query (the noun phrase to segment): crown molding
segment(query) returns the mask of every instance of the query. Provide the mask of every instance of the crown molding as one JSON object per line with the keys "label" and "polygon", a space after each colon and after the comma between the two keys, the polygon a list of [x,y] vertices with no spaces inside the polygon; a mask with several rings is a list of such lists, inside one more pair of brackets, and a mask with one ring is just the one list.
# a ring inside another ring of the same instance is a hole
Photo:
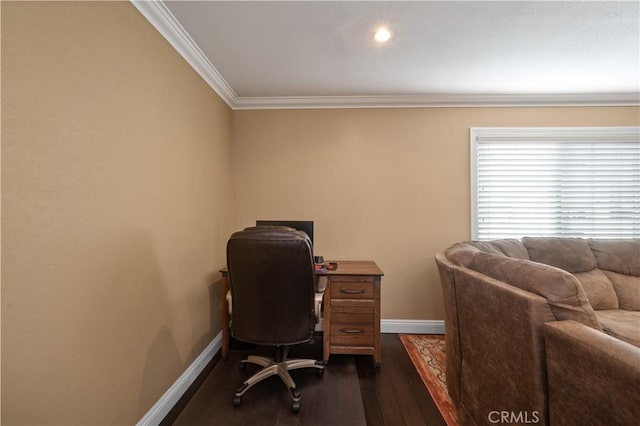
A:
{"label": "crown molding", "polygon": [[161,0],[129,0],[140,12],[233,110],[270,109],[325,109],[348,108],[395,108],[438,107],[539,107],[562,106],[640,106],[640,92],[630,93],[553,94],[481,94],[477,95],[445,94],[369,96],[301,96],[279,97],[239,97],[206,56],[191,37]]}
{"label": "crown molding", "polygon": [[171,12],[161,0],[129,0],[133,5],[156,29],[232,109],[237,102],[238,98],[233,89],[226,81]]}
{"label": "crown molding", "polygon": [[393,96],[311,96],[289,97],[239,97],[233,108],[238,110],[249,109],[278,109],[349,108],[388,108],[441,107],[538,107],[561,106],[640,106],[640,93],[603,93],[601,94],[534,94],[470,95],[448,94],[415,95]]}

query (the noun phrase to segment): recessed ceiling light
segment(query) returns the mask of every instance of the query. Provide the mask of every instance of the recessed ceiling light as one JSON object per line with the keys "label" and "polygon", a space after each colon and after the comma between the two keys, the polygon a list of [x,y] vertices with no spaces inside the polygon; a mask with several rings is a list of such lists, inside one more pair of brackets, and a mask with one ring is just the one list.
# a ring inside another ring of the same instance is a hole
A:
{"label": "recessed ceiling light", "polygon": [[384,27],[380,27],[382,28],[377,29],[375,33],[374,34],[374,40],[379,43],[384,43],[388,41],[391,37],[392,35],[390,31],[386,28]]}

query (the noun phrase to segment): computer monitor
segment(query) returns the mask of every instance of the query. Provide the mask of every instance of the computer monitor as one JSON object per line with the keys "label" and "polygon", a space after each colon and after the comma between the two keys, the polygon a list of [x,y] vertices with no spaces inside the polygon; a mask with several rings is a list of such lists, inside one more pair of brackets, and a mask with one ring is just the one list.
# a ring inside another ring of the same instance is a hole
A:
{"label": "computer monitor", "polygon": [[314,221],[297,221],[275,220],[256,220],[256,226],[285,226],[289,227],[305,232],[309,237],[313,244],[313,233]]}

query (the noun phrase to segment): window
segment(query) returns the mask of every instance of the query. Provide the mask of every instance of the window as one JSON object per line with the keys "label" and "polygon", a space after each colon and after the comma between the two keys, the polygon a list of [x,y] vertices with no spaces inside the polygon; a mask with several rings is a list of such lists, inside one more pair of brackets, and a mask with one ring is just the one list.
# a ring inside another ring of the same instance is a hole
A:
{"label": "window", "polygon": [[501,238],[520,238],[524,236],[555,236],[597,238],[640,238],[640,127],[618,127],[614,128],[471,128],[472,239],[487,240]]}

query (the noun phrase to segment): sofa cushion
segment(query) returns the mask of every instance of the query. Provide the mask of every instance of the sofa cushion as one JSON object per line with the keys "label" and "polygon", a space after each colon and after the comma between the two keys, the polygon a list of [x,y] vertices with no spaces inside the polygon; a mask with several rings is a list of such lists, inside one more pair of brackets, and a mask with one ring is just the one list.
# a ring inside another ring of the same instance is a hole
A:
{"label": "sofa cushion", "polygon": [[453,264],[461,266],[467,266],[475,254],[481,251],[481,250],[473,245],[469,242],[461,242],[453,245],[447,249],[445,254],[447,259],[451,261]]}
{"label": "sofa cushion", "polygon": [[597,268],[587,272],[578,272],[573,274],[581,284],[593,309],[595,310],[604,309],[618,309],[619,307],[618,297],[610,280],[601,270]]}
{"label": "sofa cushion", "polygon": [[596,315],[600,322],[604,331],[611,336],[627,342],[637,347],[640,347],[640,312],[634,311],[627,311],[626,310],[606,310],[596,311]]}
{"label": "sofa cushion", "polygon": [[515,259],[490,253],[476,252],[472,256],[467,266],[471,269],[535,294],[542,296],[547,300],[556,319],[561,320],[571,319],[596,329],[602,329],[581,285],[575,276],[561,269],[543,264],[521,259]]}
{"label": "sofa cushion", "polygon": [[[506,256],[514,258],[523,259],[529,259],[528,253],[525,247],[520,240],[514,239],[500,239],[489,242],[492,246]],[[481,242],[474,242],[471,244],[478,244]]]}
{"label": "sofa cushion", "polygon": [[529,259],[528,252],[522,243],[516,239],[500,239],[502,240],[484,241],[470,241],[457,243],[450,247],[446,252],[446,257],[455,264],[462,266],[467,266],[474,254],[478,252],[483,252],[506,256],[521,259]]}
{"label": "sofa cushion", "polygon": [[640,239],[616,240],[605,240],[591,239],[587,241],[597,261],[598,266],[610,280],[617,295],[620,308],[625,310],[640,311]]}
{"label": "sofa cushion", "polygon": [[614,240],[607,240],[589,239],[588,243],[597,261],[597,264],[600,269],[608,270],[622,274],[640,277],[640,239]]}
{"label": "sofa cushion", "polygon": [[636,276],[626,275],[606,270],[601,271],[609,278],[617,295],[619,307],[621,309],[632,311],[640,311],[640,277]]}
{"label": "sofa cushion", "polygon": [[586,240],[577,238],[555,238],[523,237],[522,242],[528,252],[530,260],[561,268],[571,273],[591,271],[597,267],[596,259],[589,245]]}
{"label": "sofa cushion", "polygon": [[527,249],[531,260],[560,268],[574,274],[581,283],[589,301],[594,309],[618,309],[618,298],[611,282],[602,272],[597,269],[598,264],[587,240],[576,238],[543,238],[525,237],[521,240]]}

